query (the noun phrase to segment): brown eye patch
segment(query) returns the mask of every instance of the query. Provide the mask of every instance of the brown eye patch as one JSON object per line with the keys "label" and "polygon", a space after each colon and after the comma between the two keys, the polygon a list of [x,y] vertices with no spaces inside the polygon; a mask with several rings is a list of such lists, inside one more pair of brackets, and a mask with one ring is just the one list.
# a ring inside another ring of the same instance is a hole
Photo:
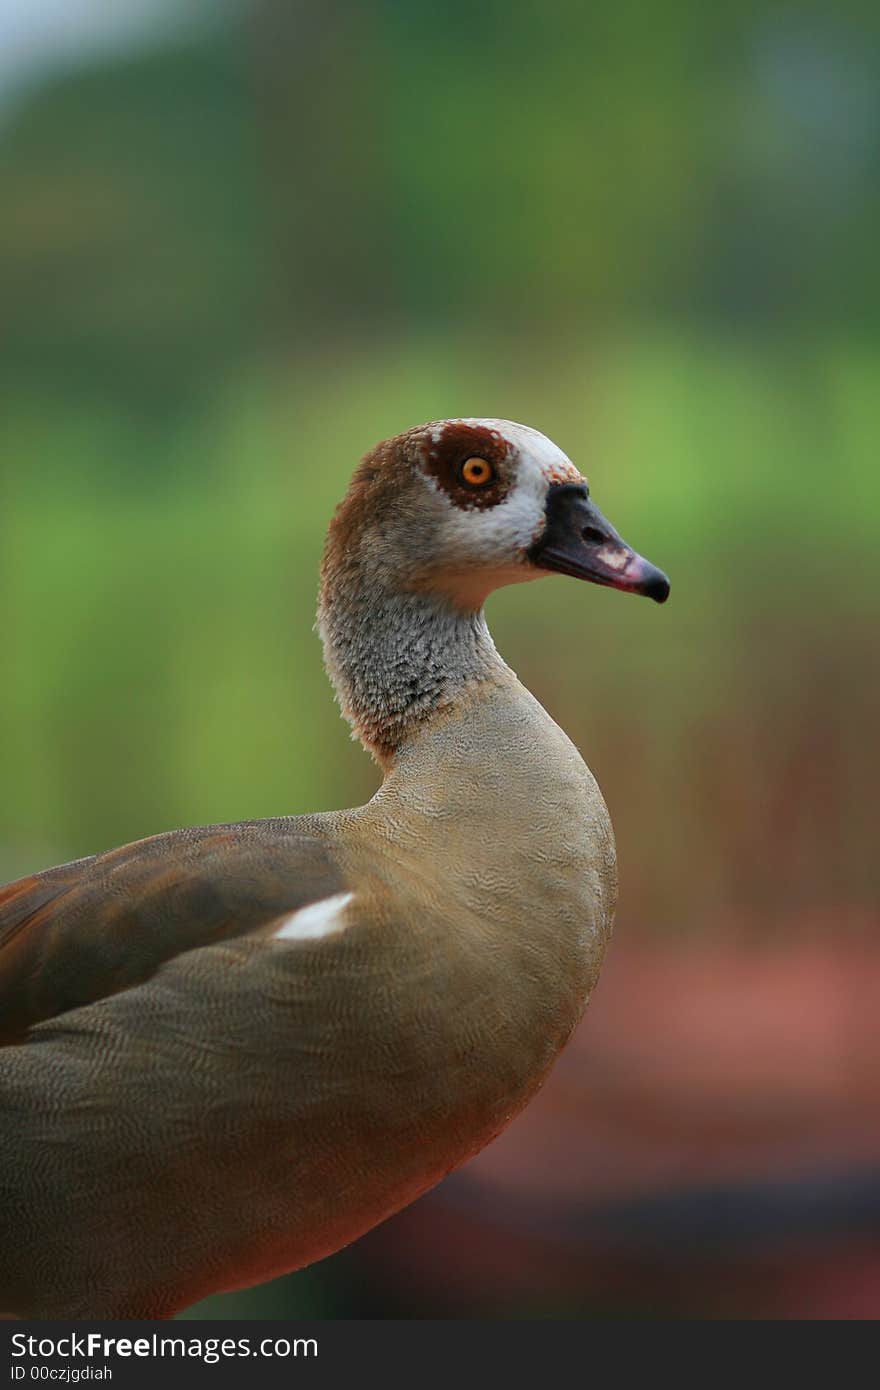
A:
{"label": "brown eye patch", "polygon": [[512,446],[499,432],[488,427],[453,421],[438,427],[430,427],[425,433],[422,453],[424,470],[432,477],[455,504],[465,509],[492,507],[503,501],[511,484],[510,465]]}

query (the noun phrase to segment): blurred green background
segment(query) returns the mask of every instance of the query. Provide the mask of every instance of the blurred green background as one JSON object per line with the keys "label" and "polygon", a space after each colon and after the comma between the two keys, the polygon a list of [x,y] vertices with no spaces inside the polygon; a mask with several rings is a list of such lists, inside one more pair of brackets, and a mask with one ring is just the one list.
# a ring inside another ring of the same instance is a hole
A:
{"label": "blurred green background", "polygon": [[[175,826],[337,807],[369,796],[377,776],[337,716],[311,625],[324,528],[357,460],[374,442],[427,418],[505,415],[545,430],[589,476],[598,504],[635,546],[670,573],[673,599],[665,609],[559,580],[500,593],[489,607],[502,653],[580,745],[603,787],[618,833],[622,888],[610,984],[531,1115],[453,1181],[353,1249],[266,1289],[210,1301],[200,1316],[860,1316],[880,1313],[880,1123],[877,1116],[880,857],[877,842],[880,573],[880,10],[857,3],[712,6],[674,0],[654,12],[624,0],[429,5],[422,0],[263,0],[237,4],[5,0],[0,25],[0,373],[3,383],[0,527],[4,670],[0,691],[0,876],[7,878]],[[738,1201],[753,1214],[735,1251],[725,1235]],[[674,1059],[670,1039],[696,1000],[702,1003]]]}

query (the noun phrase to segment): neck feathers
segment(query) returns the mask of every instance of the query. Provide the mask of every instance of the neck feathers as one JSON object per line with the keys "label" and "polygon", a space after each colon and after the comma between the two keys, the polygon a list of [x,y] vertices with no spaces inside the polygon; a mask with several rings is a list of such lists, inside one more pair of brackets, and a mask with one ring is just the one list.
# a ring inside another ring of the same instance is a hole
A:
{"label": "neck feathers", "polygon": [[[318,626],[324,645],[325,663],[343,712],[355,733],[381,764],[387,765],[433,714],[453,703],[466,688],[505,668],[495,649],[480,606],[468,611],[455,605],[447,595],[418,586],[424,559],[424,535],[418,514],[408,515],[406,491],[397,473],[381,466],[390,447],[386,442],[362,461],[331,523],[322,565]],[[392,529],[398,540],[390,557],[385,538]]]}
{"label": "neck feathers", "polygon": [[503,667],[481,612],[458,612],[443,598],[435,594],[385,592],[352,582],[332,587],[324,581],[317,618],[328,671],[343,712],[362,742],[385,766],[432,715],[453,703],[469,686],[486,679]]}

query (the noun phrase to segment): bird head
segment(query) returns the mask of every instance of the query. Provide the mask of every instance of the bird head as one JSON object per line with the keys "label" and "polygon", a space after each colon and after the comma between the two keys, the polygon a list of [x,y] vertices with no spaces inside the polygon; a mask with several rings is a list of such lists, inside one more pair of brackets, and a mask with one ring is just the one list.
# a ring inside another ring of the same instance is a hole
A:
{"label": "bird head", "polygon": [[360,465],[330,527],[323,572],[325,586],[349,566],[356,564],[361,580],[406,592],[434,592],[459,609],[476,611],[495,588],[557,573],[665,601],[670,590],[666,576],[627,545],[593,503],[586,480],[563,452],[539,431],[507,420],[468,418],[426,423],[376,446]]}

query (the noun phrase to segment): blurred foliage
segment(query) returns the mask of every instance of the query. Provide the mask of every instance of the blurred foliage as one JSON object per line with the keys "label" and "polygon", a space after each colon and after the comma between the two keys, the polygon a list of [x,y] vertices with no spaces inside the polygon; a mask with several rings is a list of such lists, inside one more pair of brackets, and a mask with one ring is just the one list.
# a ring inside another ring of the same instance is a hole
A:
{"label": "blurred foliage", "polygon": [[[0,564],[5,656],[0,696],[0,869],[10,876],[173,826],[337,806],[369,795],[376,773],[350,743],[330,697],[311,625],[323,529],[358,456],[375,441],[423,419],[470,414],[519,418],[546,430],[590,474],[599,503],[626,536],[672,575],[673,600],[665,610],[556,579],[493,598],[492,627],[504,655],[585,750],[615,815],[622,871],[622,931],[801,933],[818,919],[855,930],[879,896],[876,848],[880,302],[880,9],[865,4],[709,7],[677,0],[652,17],[629,0],[427,5],[424,0],[261,0],[219,25],[51,78],[5,115],[0,131],[3,448],[0,464]],[[299,1281],[305,1306],[335,1307],[323,1273]]]}
{"label": "blurred foliage", "polygon": [[308,351],[316,340],[335,351],[341,334],[399,333],[416,321],[440,331],[479,325],[521,338],[524,352],[558,356],[558,334],[661,316],[782,332],[834,327],[876,338],[880,307],[875,251],[880,185],[876,175],[880,134],[880,18],[875,7],[844,3],[824,12],[799,4],[778,9],[756,0],[725,10],[677,0],[651,25],[632,0],[616,3],[425,4],[424,0],[335,0],[318,7],[295,0],[259,0],[234,23],[58,78],[7,118],[0,154],[7,217],[0,228],[0,280],[5,328],[0,366],[38,389],[85,390],[166,414],[216,385],[218,373],[279,350]]}

